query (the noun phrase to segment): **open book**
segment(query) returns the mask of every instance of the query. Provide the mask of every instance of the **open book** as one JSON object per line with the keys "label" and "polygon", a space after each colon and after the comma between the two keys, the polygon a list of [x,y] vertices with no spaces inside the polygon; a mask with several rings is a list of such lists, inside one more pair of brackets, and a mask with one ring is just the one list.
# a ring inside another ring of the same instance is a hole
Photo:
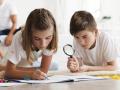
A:
{"label": "open book", "polygon": [[98,77],[85,75],[77,76],[61,75],[54,75],[49,77],[47,78],[49,79],[43,80],[17,80],[17,82],[20,81],[18,82],[27,83],[53,83],[66,82],[76,81],[80,81],[93,80],[101,80],[106,78],[104,78]]}

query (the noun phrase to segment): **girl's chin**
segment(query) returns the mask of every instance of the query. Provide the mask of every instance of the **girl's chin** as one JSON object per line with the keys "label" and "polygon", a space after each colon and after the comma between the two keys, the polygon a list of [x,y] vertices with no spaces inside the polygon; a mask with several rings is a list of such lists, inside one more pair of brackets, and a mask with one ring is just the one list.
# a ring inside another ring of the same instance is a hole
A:
{"label": "girl's chin", "polygon": [[87,46],[83,46],[84,49],[89,49],[91,48]]}
{"label": "girl's chin", "polygon": [[42,50],[46,48],[40,47],[39,50]]}

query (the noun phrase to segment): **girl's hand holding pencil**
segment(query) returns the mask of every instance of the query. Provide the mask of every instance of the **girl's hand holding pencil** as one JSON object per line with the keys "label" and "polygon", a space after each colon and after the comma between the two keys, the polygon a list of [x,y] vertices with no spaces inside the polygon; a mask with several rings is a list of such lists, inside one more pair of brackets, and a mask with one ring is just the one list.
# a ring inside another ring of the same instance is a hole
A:
{"label": "girl's hand holding pencil", "polygon": [[32,76],[32,79],[37,80],[42,80],[47,79],[47,74],[38,69],[36,70],[35,71]]}

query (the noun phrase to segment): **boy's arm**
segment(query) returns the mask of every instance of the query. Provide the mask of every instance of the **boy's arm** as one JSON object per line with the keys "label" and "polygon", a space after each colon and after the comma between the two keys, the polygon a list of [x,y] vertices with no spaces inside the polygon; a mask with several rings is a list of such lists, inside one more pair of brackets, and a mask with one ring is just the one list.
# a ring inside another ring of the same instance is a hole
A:
{"label": "boy's arm", "polygon": [[[115,60],[111,60],[111,61],[106,63],[106,65],[102,66],[103,65],[99,66],[91,66],[82,64],[80,67],[79,65],[77,64],[79,63],[74,60],[72,60],[68,59],[68,69],[72,72],[81,72],[92,71],[96,71],[109,70],[116,70],[117,66],[117,64]],[[78,69],[78,65],[79,67]]]}
{"label": "boy's arm", "polygon": [[116,70],[117,66],[115,59],[114,61],[109,62],[108,61],[106,65],[102,66],[92,66],[84,65],[80,67],[80,71],[95,71],[108,70]]}

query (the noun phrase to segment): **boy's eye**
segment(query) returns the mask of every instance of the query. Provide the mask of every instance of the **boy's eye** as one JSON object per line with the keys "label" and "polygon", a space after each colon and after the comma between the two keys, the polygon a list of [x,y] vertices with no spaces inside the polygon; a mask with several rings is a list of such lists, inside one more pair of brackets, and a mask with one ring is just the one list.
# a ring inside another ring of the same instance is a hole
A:
{"label": "boy's eye", "polygon": [[76,36],[75,38],[78,39],[80,38]]}
{"label": "boy's eye", "polygon": [[84,38],[84,39],[88,37],[86,35],[81,37]]}

